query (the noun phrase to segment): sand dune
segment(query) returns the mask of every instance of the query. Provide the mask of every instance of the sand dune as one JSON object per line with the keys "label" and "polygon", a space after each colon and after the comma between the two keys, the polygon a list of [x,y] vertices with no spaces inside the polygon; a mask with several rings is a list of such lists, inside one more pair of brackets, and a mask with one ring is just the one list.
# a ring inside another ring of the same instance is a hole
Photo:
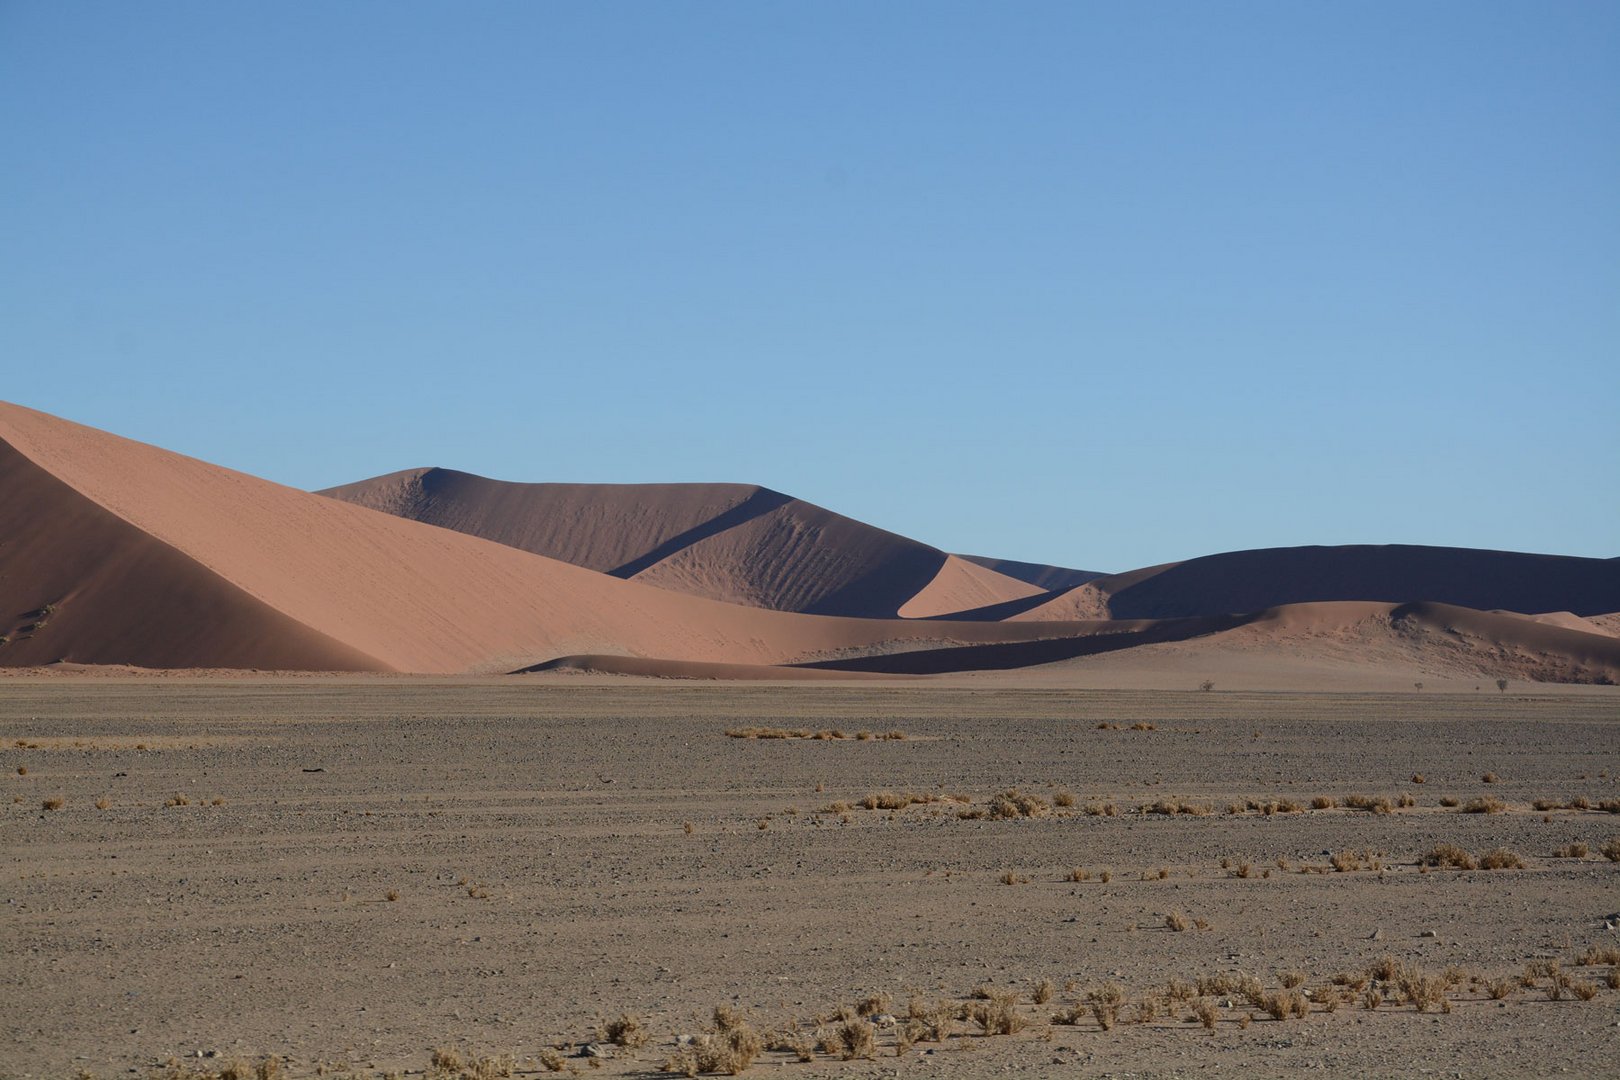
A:
{"label": "sand dune", "polygon": [[1357,546],[1276,548],[1225,553],[1103,577],[1054,595],[1048,602],[1016,616],[1023,619],[1122,618],[1162,618],[1258,611],[1287,604],[1345,600],[1400,602],[1431,601],[1479,609],[1532,613],[1564,610],[1583,617],[1620,609],[1620,560],[1408,545]]}
{"label": "sand dune", "polygon": [[728,605],[625,580],[525,551],[285,487],[12,405],[0,405],[0,440],[6,444],[8,468],[0,475],[1,572],[16,619],[45,604],[56,605],[45,626],[0,648],[0,662],[9,666],[57,661],[167,667],[234,667],[461,672],[506,671],[569,654],[612,653],[720,663],[771,663],[871,651],[1049,636],[1062,628],[816,617]]}
{"label": "sand dune", "polygon": [[1040,589],[1051,592],[1067,589],[1107,575],[1100,572],[1077,570],[1061,567],[973,555],[958,555],[957,557],[1002,574],[1036,586]]}
{"label": "sand dune", "polygon": [[417,469],[329,489],[321,494],[681,593],[771,610],[873,618],[937,616],[1039,594],[1042,587],[766,488],[732,484],[588,484],[510,483],[443,469]]}
{"label": "sand dune", "polygon": [[[1281,663],[1575,682],[1620,682],[1613,562],[1445,549],[1290,549],[1219,556],[1090,581],[1053,592],[764,489],[721,485],[604,489],[596,485],[505,485],[459,474],[403,473],[371,484],[365,498],[387,512],[285,487],[15,406],[0,404],[0,574],[9,607],[0,614],[0,666],[70,663],[158,668],[238,668],[439,673],[580,670],[701,678],[821,678],[841,672],[898,675],[983,671],[1057,672],[1124,654],[1184,668],[1269,658]],[[1267,594],[1353,590],[1458,592],[1534,605],[1536,614],[1364,597],[1224,610]],[[511,544],[400,516],[403,511],[503,535]],[[771,610],[773,602],[810,609],[892,611],[884,618]],[[596,568],[524,550],[517,543],[566,551]],[[1180,608],[1192,615],[1122,614]]]}
{"label": "sand dune", "polygon": [[1085,665],[1092,658],[1133,649],[1140,658],[1157,653],[1194,672],[1202,660],[1213,666],[1235,654],[1262,655],[1283,664],[1348,662],[1367,668],[1535,681],[1620,684],[1620,639],[1539,622],[1511,613],[1488,612],[1438,603],[1392,604],[1366,600],[1285,605],[1250,614],[1060,624],[1090,629],[1044,640],[985,644],[825,661],[809,665],[820,669],[917,674]]}

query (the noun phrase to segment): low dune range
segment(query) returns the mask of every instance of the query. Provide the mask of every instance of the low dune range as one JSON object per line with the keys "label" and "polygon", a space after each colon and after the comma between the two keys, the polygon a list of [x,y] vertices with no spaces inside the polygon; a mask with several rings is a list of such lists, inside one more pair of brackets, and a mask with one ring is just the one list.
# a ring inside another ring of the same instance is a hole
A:
{"label": "low dune range", "polygon": [[1113,575],[950,554],[761,487],[724,484],[512,484],[440,469],[410,470],[317,493],[299,491],[9,404],[0,409],[0,572],[7,598],[0,667],[32,669],[57,664],[173,669],[235,669],[468,674],[579,671],[717,678],[833,671],[910,675],[1024,671],[1047,681],[1133,649],[1175,647],[1177,680],[1208,653],[1208,680],[1231,671],[1228,655],[1270,651],[1288,666],[1311,657],[1365,668],[1369,683],[1496,679],[1602,684],[1620,681],[1620,561],[1408,546],[1279,549],[1230,553]]}

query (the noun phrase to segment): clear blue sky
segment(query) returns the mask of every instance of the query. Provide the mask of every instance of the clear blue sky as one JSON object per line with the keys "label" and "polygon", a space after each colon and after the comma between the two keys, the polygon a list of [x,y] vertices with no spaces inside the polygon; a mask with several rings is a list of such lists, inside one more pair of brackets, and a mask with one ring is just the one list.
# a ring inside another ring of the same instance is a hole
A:
{"label": "clear blue sky", "polygon": [[756,481],[953,550],[1111,570],[1235,548],[1305,543],[1412,542],[1617,556],[1620,538],[1620,3],[945,3],[941,2],[187,3],[0,2],[0,397],[305,488],[431,463],[519,481]]}

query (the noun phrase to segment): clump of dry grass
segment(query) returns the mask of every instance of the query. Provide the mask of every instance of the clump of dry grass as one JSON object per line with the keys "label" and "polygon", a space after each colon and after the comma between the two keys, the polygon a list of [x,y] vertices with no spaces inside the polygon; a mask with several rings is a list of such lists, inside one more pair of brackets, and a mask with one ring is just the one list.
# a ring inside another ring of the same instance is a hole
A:
{"label": "clump of dry grass", "polygon": [[1052,800],[1053,805],[1059,808],[1072,808],[1077,804],[1076,796],[1071,792],[1065,789],[1060,789],[1054,793]]}
{"label": "clump of dry grass", "polygon": [[1412,775],[1410,779],[1413,784],[1422,784],[1426,782],[1424,774],[1420,772],[1417,772]]}
{"label": "clump of dry grass", "polygon": [[979,1025],[985,1035],[1012,1035],[1028,1026],[1029,1018],[1016,1007],[1016,994],[1004,991],[992,991],[989,999],[972,1005],[969,1018]]}
{"label": "clump of dry grass", "polygon": [[1446,995],[1448,984],[1444,977],[1432,975],[1418,968],[1409,968],[1401,971],[1397,980],[1397,987],[1403,1001],[1412,1004],[1419,1013],[1431,1010],[1450,1012],[1450,1005]]}
{"label": "clump of dry grass", "polygon": [[722,1005],[715,1008],[713,1016],[715,1031],[698,1037],[664,1062],[661,1069],[691,1077],[701,1073],[720,1073],[735,1075],[744,1071],[756,1060],[763,1049],[763,1039],[739,1013],[727,1006]]}
{"label": "clump of dry grass", "polygon": [[179,807],[191,805],[191,801],[187,796],[182,793],[177,793],[165,802],[165,807]]}
{"label": "clump of dry grass", "polygon": [[1280,1021],[1285,1020],[1292,1016],[1303,1018],[1309,1015],[1310,1007],[1309,999],[1302,993],[1296,990],[1285,990],[1266,994],[1260,1006],[1272,1019]]}
{"label": "clump of dry grass", "polygon": [[1599,847],[1599,852],[1608,860],[1612,862],[1620,862],[1620,835],[1606,839]]}
{"label": "clump of dry grass", "polygon": [[1589,846],[1583,842],[1573,842],[1561,846],[1554,851],[1553,857],[1563,858],[1584,859],[1589,853]]}
{"label": "clump of dry grass", "polygon": [[60,797],[49,797],[42,801],[42,809],[46,811],[53,811],[60,810],[65,804],[65,800]]}
{"label": "clump of dry grass", "polygon": [[1192,1012],[1197,1021],[1207,1030],[1214,1030],[1218,1017],[1218,1011],[1214,1003],[1204,998],[1200,998],[1192,1005]]}
{"label": "clump of dry grass", "polygon": [[1084,813],[1088,816],[1098,816],[1115,817],[1119,815],[1119,811],[1117,805],[1111,802],[1098,803],[1094,802],[1087,804],[1084,808]]}
{"label": "clump of dry grass", "polygon": [[1029,883],[1030,878],[1016,874],[1013,870],[1007,870],[1002,873],[997,880],[1003,885],[1020,885]]}
{"label": "clump of dry grass", "polygon": [[1454,796],[1443,796],[1438,800],[1440,807],[1453,808],[1460,806],[1460,799]]}
{"label": "clump of dry grass", "polygon": [[1503,812],[1507,810],[1507,804],[1492,796],[1483,796],[1471,800],[1462,806],[1461,812],[1471,814],[1494,814]]}
{"label": "clump of dry grass", "polygon": [[873,1059],[876,1053],[876,1029],[871,1022],[861,1016],[847,1016],[822,1034],[817,1045],[823,1052],[842,1060]]}
{"label": "clump of dry grass", "polygon": [[632,1048],[643,1046],[648,1042],[650,1035],[637,1017],[627,1013],[602,1025],[602,1038],[615,1045]]}
{"label": "clump of dry grass", "polygon": [[1091,880],[1091,872],[1080,867],[1074,867],[1067,873],[1066,880],[1070,882],[1085,882]]}
{"label": "clump of dry grass", "polygon": [[1513,869],[1524,869],[1526,864],[1520,855],[1504,847],[1497,847],[1484,852],[1480,857],[1479,864],[1481,869],[1490,870]]}
{"label": "clump of dry grass", "polygon": [[1176,800],[1160,800],[1143,808],[1143,814],[1163,815],[1170,816],[1178,815],[1197,816],[1207,816],[1214,812],[1210,805],[1192,803]]}
{"label": "clump of dry grass", "polygon": [[1051,809],[1045,800],[1033,795],[1025,794],[1014,788],[999,793],[991,799],[989,807],[989,817],[999,819],[1044,817],[1051,813]]}
{"label": "clump of dry grass", "polygon": [[1126,999],[1125,989],[1117,983],[1108,983],[1087,993],[1087,1002],[1093,1016],[1103,1031],[1110,1031],[1117,1023],[1120,1009]]}
{"label": "clump of dry grass", "polygon": [[1452,867],[1463,870],[1472,870],[1477,868],[1477,862],[1471,854],[1457,845],[1448,842],[1437,845],[1426,854],[1421,861],[1424,865],[1440,867]]}
{"label": "clump of dry grass", "polygon": [[565,1072],[569,1067],[568,1063],[559,1051],[551,1047],[546,1047],[541,1050],[537,1056],[537,1061],[541,1068],[549,1072]]}
{"label": "clump of dry grass", "polygon": [[1487,772],[1481,776],[1481,783],[1492,784],[1498,783],[1500,778],[1493,772]]}
{"label": "clump of dry grass", "polygon": [[1030,996],[1031,1000],[1034,1004],[1046,1004],[1050,1002],[1056,993],[1055,984],[1049,979],[1042,979],[1032,988]]}
{"label": "clump of dry grass", "polygon": [[891,996],[885,992],[880,992],[869,995],[857,1002],[855,1009],[857,1015],[863,1017],[870,1017],[888,1012],[891,1006]]}
{"label": "clump of dry grass", "polygon": [[1338,804],[1335,798],[1327,796],[1317,796],[1312,799],[1310,804],[1312,809],[1319,810],[1330,809],[1335,808]]}
{"label": "clump of dry grass", "polygon": [[385,895],[385,899],[389,902],[397,902],[400,897],[398,890],[394,889],[389,889]]}
{"label": "clump of dry grass", "polygon": [[914,996],[908,1004],[907,1032],[917,1041],[943,1042],[951,1036],[958,1016],[959,1008],[957,1004],[945,998],[928,999]]}
{"label": "clump of dry grass", "polygon": [[1362,794],[1346,796],[1343,802],[1347,808],[1361,810],[1380,815],[1391,813],[1394,808],[1392,800],[1384,795],[1375,797]]}
{"label": "clump of dry grass", "polygon": [[1183,932],[1192,928],[1192,924],[1181,911],[1171,911],[1165,915],[1164,924],[1167,929],[1174,932]]}

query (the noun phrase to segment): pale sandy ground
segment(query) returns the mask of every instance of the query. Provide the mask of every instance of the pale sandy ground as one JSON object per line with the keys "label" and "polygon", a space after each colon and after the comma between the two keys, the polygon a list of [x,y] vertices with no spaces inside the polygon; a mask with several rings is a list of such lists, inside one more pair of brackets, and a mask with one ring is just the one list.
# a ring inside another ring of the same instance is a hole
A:
{"label": "pale sandy ground", "polygon": [[[1180,975],[1299,968],[1312,986],[1383,956],[1494,976],[1620,942],[1603,920],[1620,913],[1620,863],[1552,858],[1557,845],[1620,835],[1620,815],[1530,810],[1532,798],[1620,799],[1620,692],[1596,689],[1422,694],[1092,691],[974,685],[731,685],[582,678],[202,680],[49,677],[0,681],[0,1034],[4,1077],[121,1076],[178,1054],[288,1055],[294,1076],[337,1061],[357,1070],[423,1070],[433,1045],[530,1058],[551,1042],[587,1040],[598,1019],[632,1010],[654,1031],[655,1042],[589,1073],[645,1074],[719,1002],[742,1008],[761,1028],[808,1020],[869,992],[969,994],[976,985],[1118,981],[1137,997]],[[750,1075],[881,1076],[1483,1075],[1620,1075],[1620,991],[1554,1002],[1535,989],[1492,1003],[1463,983],[1447,1016],[1389,1006],[1238,1026],[1246,1008],[1225,1009],[1213,1035],[1176,1017],[1102,1032],[1093,1024],[923,1045],[898,1060],[886,1035],[875,1062],[793,1064],[769,1053]],[[1012,785],[1048,797],[1059,788],[1130,811],[1163,797],[1205,802],[1411,792],[1420,805],[1384,816],[1341,810],[1170,818],[1140,815],[969,822],[927,807],[835,817],[811,811],[876,791],[964,792],[978,800]],[[1520,851],[1528,870],[1419,873],[1413,861],[1437,841]],[[740,741],[722,734],[737,723],[907,731],[906,741]],[[1352,846],[1385,852],[1387,872],[1308,874],[1280,871]],[[1464,816],[1437,803],[1492,793],[1513,805],[1509,813]],[[1219,867],[1223,857],[1273,868],[1270,878],[1235,879]],[[1162,929],[1171,909],[1212,923],[1207,932]],[[1113,871],[1111,883],[1062,881],[1071,866]],[[1142,720],[1156,731],[1096,730]],[[1588,982],[1608,968],[1570,968]],[[163,806],[178,791],[195,805]],[[1030,882],[1000,885],[1008,869]]]}

